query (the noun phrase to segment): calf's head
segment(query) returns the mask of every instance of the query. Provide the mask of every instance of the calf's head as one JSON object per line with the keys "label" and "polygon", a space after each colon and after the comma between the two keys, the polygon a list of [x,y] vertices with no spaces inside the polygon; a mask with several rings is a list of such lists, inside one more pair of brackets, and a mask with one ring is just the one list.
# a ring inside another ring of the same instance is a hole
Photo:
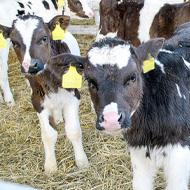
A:
{"label": "calf's head", "polygon": [[94,43],[89,50],[87,54],[88,60],[84,67],[85,76],[88,82],[91,98],[94,104],[97,116],[97,121],[96,125],[97,129],[101,130],[105,130],[107,132],[116,132],[126,128],[131,125],[131,118],[134,113],[137,109],[140,103],[142,97],[143,91],[143,83],[142,79],[143,61],[146,60],[148,55],[151,54],[151,56],[156,57],[163,43],[163,39],[155,39],[148,42],[136,48],[126,42],[122,40],[116,39],[112,39],[108,38],[99,42]]}
{"label": "calf's head", "polygon": [[86,1],[87,0],[68,0],[68,5],[71,11],[75,13],[76,13],[77,16],[84,18],[92,18],[94,16],[94,12],[91,10]]}
{"label": "calf's head", "polygon": [[146,60],[149,54],[154,57],[156,57],[163,43],[164,39],[160,38],[151,40],[137,48],[134,47],[125,41],[114,38],[107,38],[93,44],[89,50],[85,59],[70,55],[61,55],[58,57],[51,58],[48,65],[56,61],[59,66],[71,63],[72,65],[76,65],[81,68],[83,65],[85,77],[88,83],[90,93],[97,116],[96,128],[109,133],[119,132],[131,125],[131,117],[137,109],[141,101],[143,93],[143,81],[142,77],[143,61]]}
{"label": "calf's head", "polygon": [[0,30],[2,30],[5,38],[10,38],[12,42],[13,46],[14,49],[21,64],[21,70],[23,73],[32,74],[36,74],[40,71],[44,69],[44,64],[46,64],[50,57],[52,52],[51,49],[50,41],[51,33],[55,28],[57,20],[59,22],[62,29],[65,30],[68,26],[70,21],[70,17],[66,16],[57,16],[52,19],[49,23],[44,23],[42,19],[42,18],[36,16],[28,15],[27,16],[19,17],[18,19],[14,20],[11,28],[4,26],[0,25]]}

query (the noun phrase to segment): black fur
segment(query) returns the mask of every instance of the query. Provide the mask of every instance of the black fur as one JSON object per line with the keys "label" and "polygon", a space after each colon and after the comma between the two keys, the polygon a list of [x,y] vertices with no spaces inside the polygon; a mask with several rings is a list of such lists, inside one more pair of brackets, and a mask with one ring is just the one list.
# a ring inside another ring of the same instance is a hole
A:
{"label": "black fur", "polygon": [[[190,111],[190,70],[184,62],[184,60],[190,62],[190,23],[186,23],[178,28],[175,32],[172,38],[166,41],[163,46],[163,50],[158,54],[157,60],[164,65],[164,74],[159,65],[156,65],[155,69],[147,73],[142,75],[144,83],[143,88],[144,95],[139,108],[132,118],[132,126],[129,131],[124,134],[125,137],[131,146],[147,146],[152,148],[156,147],[164,146],[168,144],[174,144],[179,143],[184,146],[186,145],[190,146],[190,119],[189,115]],[[181,98],[177,90],[177,85],[180,87]]]}
{"label": "black fur", "polygon": [[49,10],[50,8],[48,2],[44,0],[45,1],[42,1],[43,4],[46,9]]}

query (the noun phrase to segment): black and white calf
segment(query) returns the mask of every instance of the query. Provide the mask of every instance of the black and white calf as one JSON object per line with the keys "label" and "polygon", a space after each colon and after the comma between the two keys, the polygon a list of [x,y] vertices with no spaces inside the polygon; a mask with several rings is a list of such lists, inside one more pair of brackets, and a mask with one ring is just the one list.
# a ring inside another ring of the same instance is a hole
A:
{"label": "black and white calf", "polygon": [[[53,41],[51,38],[51,31],[54,30],[57,21],[61,23],[61,27],[65,30],[69,24],[70,17],[66,16],[56,16],[48,23],[44,23],[40,17],[27,15],[27,16],[20,17],[14,21],[11,28],[0,26],[6,36],[7,36],[12,40],[14,49],[21,64],[21,70],[29,81],[32,91],[32,97],[31,97],[33,106],[37,112],[40,122],[42,139],[45,151],[45,172],[51,172],[55,171],[57,167],[55,155],[55,145],[58,135],[55,123],[62,121],[62,111],[65,119],[65,128],[67,136],[72,142],[75,154],[76,165],[81,168],[88,166],[88,161],[82,145],[82,135],[79,121],[78,112],[80,101],[80,92],[76,89],[65,89],[61,88],[61,79],[59,79],[52,73],[50,69],[46,68],[46,64],[50,57],[66,52],[69,53],[70,51],[66,43],[59,41]],[[64,72],[68,71],[68,66],[65,66]]]}
{"label": "black and white calf", "polygon": [[[159,168],[163,168],[167,184],[166,190],[188,190],[189,177],[190,171],[190,71],[190,22],[181,26],[175,31],[174,35],[163,44],[164,40],[160,38],[153,39],[141,45],[137,48],[125,41],[114,38],[107,38],[98,42],[94,43],[88,51],[86,60],[70,55],[70,60],[74,64],[79,65],[84,67],[85,76],[89,84],[90,93],[97,116],[96,128],[107,133],[115,133],[122,132],[126,140],[130,152],[133,171],[133,190],[152,190],[154,179]],[[60,55],[50,59],[48,65],[53,69],[53,63],[57,62],[60,69],[68,64],[68,56]],[[155,69],[143,74],[143,63],[149,55],[155,58]],[[57,74],[58,78],[62,76]]]}
{"label": "black and white calf", "polygon": [[[11,27],[13,20],[17,18],[18,16],[30,14],[31,15],[36,15],[42,17],[45,22],[49,22],[53,17],[57,15],[61,15],[63,11],[63,7],[59,7],[56,2],[58,1],[56,0],[1,0],[0,3],[0,24],[6,26]],[[7,65],[9,50],[11,43],[9,37],[7,40],[7,48],[5,49],[0,49],[0,87],[2,88],[4,95],[4,99],[7,103],[8,106],[12,106],[15,104],[12,93],[11,93],[8,81],[8,77],[7,73],[8,67]],[[87,0],[65,0],[65,11],[72,15],[71,13],[75,14],[80,17],[85,18],[92,18],[94,14],[93,12],[88,5],[86,1]],[[66,40],[68,45],[73,44],[73,36],[68,32],[65,36],[65,40]],[[0,92],[0,102],[3,101],[3,98]],[[73,50],[70,47],[71,51]]]}

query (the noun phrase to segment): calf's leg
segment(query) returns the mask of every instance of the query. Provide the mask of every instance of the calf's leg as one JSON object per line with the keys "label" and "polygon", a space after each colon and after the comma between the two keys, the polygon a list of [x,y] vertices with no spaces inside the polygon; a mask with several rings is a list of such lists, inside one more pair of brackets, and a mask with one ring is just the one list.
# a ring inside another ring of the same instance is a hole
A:
{"label": "calf's leg", "polygon": [[69,139],[72,143],[74,150],[75,155],[75,159],[76,163],[79,168],[83,168],[88,167],[88,160],[86,155],[83,149],[82,140],[82,134],[80,126],[78,112],[80,101],[75,97],[73,93],[70,93],[70,96],[67,103],[64,108],[64,112],[65,126],[66,134]]}
{"label": "calf's leg", "polygon": [[170,152],[167,153],[166,158],[164,164],[164,170],[167,183],[167,185],[166,190],[188,190],[189,177],[190,171],[190,151],[188,147],[183,147],[180,145],[175,145]]}
{"label": "calf's leg", "polygon": [[[7,74],[8,68],[8,63],[7,65],[9,51],[10,45],[10,41],[8,38],[7,43],[7,48],[5,49],[0,49],[0,85],[3,91],[4,95],[4,99],[8,106],[13,106],[15,103],[15,101],[14,101],[12,93],[11,93],[9,84],[8,79],[8,72]],[[0,94],[0,99],[2,102],[2,97]]]}
{"label": "calf's leg", "polygon": [[42,112],[37,114],[39,118],[41,127],[41,132],[42,140],[44,145],[45,153],[45,172],[50,173],[56,171],[57,167],[56,159],[55,154],[55,144],[57,140],[58,133],[53,127],[51,124],[50,119],[51,118],[49,112],[49,110],[45,109]]}
{"label": "calf's leg", "polygon": [[137,148],[138,149],[132,148],[131,147],[130,152],[132,165],[133,171],[133,190],[153,190],[154,178],[158,169],[155,165],[151,163],[151,161],[149,157],[146,157],[146,153],[145,149],[141,149]]}

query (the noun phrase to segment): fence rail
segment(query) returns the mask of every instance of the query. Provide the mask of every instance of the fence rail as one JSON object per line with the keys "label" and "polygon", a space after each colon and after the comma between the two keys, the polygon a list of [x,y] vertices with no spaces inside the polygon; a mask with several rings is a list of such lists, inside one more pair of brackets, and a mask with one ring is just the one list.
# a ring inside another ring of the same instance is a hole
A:
{"label": "fence rail", "polygon": [[73,34],[84,34],[88,35],[86,34],[93,35],[97,35],[98,29],[99,27],[95,25],[71,25],[68,27],[68,31],[72,33]]}

